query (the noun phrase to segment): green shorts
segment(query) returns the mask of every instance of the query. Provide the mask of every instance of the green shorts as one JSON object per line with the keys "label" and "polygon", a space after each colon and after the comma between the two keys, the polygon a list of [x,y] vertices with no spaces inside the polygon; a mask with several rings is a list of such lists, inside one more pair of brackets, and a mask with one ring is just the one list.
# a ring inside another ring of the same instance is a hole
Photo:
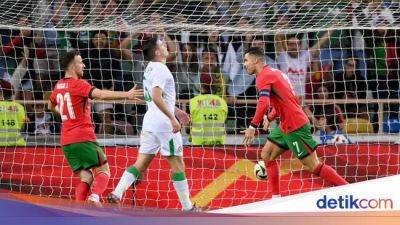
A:
{"label": "green shorts", "polygon": [[280,127],[276,127],[268,136],[267,139],[283,149],[286,150],[290,149],[295,156],[299,159],[303,159],[309,155],[315,150],[318,145],[316,141],[312,137],[311,128],[310,124],[308,124],[288,134],[283,133]]}
{"label": "green shorts", "polygon": [[80,143],[76,143],[64,146],[62,146],[62,150],[70,166],[74,172],[83,169],[89,169],[103,165],[107,162],[106,156],[103,150],[97,142],[82,142]]}

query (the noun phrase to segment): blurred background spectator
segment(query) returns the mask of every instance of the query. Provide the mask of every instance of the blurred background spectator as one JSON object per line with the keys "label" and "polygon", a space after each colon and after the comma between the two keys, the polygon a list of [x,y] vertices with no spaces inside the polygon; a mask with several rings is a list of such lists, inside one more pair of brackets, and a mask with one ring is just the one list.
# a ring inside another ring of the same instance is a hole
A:
{"label": "blurred background spectator", "polygon": [[191,99],[189,104],[190,108],[191,120],[191,140],[193,145],[220,145],[225,144],[226,134],[225,126],[225,122],[227,118],[228,111],[228,107],[226,101],[218,95],[214,94],[215,89],[210,78],[212,77],[207,77],[203,79],[201,84],[200,89],[201,94]]}
{"label": "blurred background spectator", "polygon": [[301,98],[305,97],[305,92],[306,82],[308,75],[308,69],[312,60],[312,57],[317,55],[321,49],[324,44],[328,41],[332,31],[327,31],[312,47],[304,49],[301,48],[301,41],[299,37],[291,35],[286,37],[286,42],[283,50],[277,58],[278,68],[287,75],[292,84],[296,94]]}
{"label": "blurred background spectator", "polygon": [[[107,31],[96,31],[91,39],[91,48],[86,51],[81,50],[82,57],[86,68],[84,77],[96,87],[101,89],[114,90],[115,80],[122,80],[121,70],[118,53],[115,48],[111,48],[108,33]],[[95,112],[99,114],[101,123],[98,129],[99,133],[111,134],[113,131],[112,118],[113,114],[113,104],[107,103],[96,103],[93,107]]]}
{"label": "blurred background spectator", "polygon": [[[334,90],[335,95],[334,97],[338,99],[366,99],[368,90],[368,86],[365,78],[361,76],[361,74],[358,69],[358,61],[354,58],[348,58],[346,61],[344,71],[335,75]],[[343,108],[347,118],[358,118],[369,119],[367,104],[345,104],[341,106]]]}
{"label": "blurred background spectator", "polygon": [[26,119],[26,114],[24,106],[22,104],[12,101],[12,87],[10,83],[4,80],[0,80],[0,146],[25,146],[26,144],[25,138],[22,136],[21,132],[24,128]]}
{"label": "blurred background spectator", "polygon": [[[324,118],[324,125],[332,128],[335,126],[335,130],[343,130],[345,126],[345,117],[342,110],[339,105],[330,103],[317,103],[315,104],[306,106],[304,109],[310,120],[314,126],[314,130],[321,130],[320,121],[321,118]],[[318,94],[316,95],[316,99],[321,100],[328,100],[332,98],[332,96],[328,90],[325,86],[321,85],[318,89]]]}

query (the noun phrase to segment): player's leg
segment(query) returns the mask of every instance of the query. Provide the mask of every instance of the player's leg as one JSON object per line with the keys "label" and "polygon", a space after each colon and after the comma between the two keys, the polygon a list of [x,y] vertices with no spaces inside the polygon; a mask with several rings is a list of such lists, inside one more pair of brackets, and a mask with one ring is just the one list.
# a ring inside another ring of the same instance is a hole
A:
{"label": "player's leg", "polygon": [[279,170],[280,172],[279,164],[276,158],[288,149],[285,141],[283,138],[283,134],[279,127],[277,127],[269,134],[267,138],[268,140],[263,148],[261,153],[261,157],[265,162],[266,167],[271,191],[273,197],[280,195],[280,177]]}
{"label": "player's leg", "polygon": [[106,156],[103,150],[97,142],[83,142],[81,143],[77,143],[73,144],[75,149],[81,163],[82,168],[87,171],[92,170],[93,177],[93,181],[91,189],[92,194],[88,197],[88,201],[96,203],[100,203],[100,197],[106,188],[109,180],[110,174],[109,166],[108,165]]}
{"label": "player's leg", "polygon": [[335,186],[344,185],[349,183],[335,171],[332,167],[321,162],[319,160],[315,151],[308,156],[302,159],[301,160],[302,163],[307,167],[309,171],[323,179],[327,181],[331,184]]}
{"label": "player's leg", "polygon": [[193,204],[190,199],[190,194],[188,182],[185,175],[185,168],[182,156],[168,156],[166,158],[170,166],[171,170],[171,177],[173,184],[175,190],[179,198],[179,200],[182,206],[182,210],[184,211],[188,211],[193,209]]}
{"label": "player's leg", "polygon": [[110,176],[110,172],[109,165],[108,163],[105,163],[100,166],[96,167],[92,169],[94,175],[94,179],[91,190],[92,194],[88,197],[88,200],[95,202],[99,202],[100,201],[100,197],[106,189],[107,187]]}
{"label": "player's leg", "polygon": [[90,187],[93,181],[93,177],[92,173],[88,170],[83,169],[83,166],[80,159],[79,150],[76,145],[77,144],[69,144],[71,145],[63,146],[62,149],[63,153],[67,160],[71,168],[74,172],[74,174],[80,177],[80,181],[76,187],[75,188],[75,200],[80,201],[85,201],[90,190]]}
{"label": "player's leg", "polygon": [[261,157],[265,162],[266,169],[267,171],[269,184],[272,196],[272,197],[276,197],[280,196],[280,167],[278,162],[276,159],[278,156],[282,154],[285,150],[273,143],[274,142],[267,141],[261,153]]}
{"label": "player's leg", "polygon": [[160,146],[158,140],[153,133],[143,131],[141,132],[139,153],[135,163],[126,169],[123,174],[115,189],[106,199],[111,203],[117,203],[121,200],[123,195],[128,188],[134,183],[141,178],[141,174],[146,170],[155,156],[159,150]]}
{"label": "player's leg", "polygon": [[125,170],[120,179],[115,189],[107,198],[110,203],[118,203],[122,198],[126,190],[133,184],[139,180],[140,180],[143,173],[147,169],[155,155],[156,154],[149,154],[139,153],[136,162]]}
{"label": "player's leg", "polygon": [[320,162],[315,151],[318,145],[316,141],[312,138],[311,129],[311,125],[306,125],[301,128],[287,135],[287,141],[290,148],[292,152],[308,169],[311,172],[332,184],[336,186],[342,185],[349,183],[339,175],[334,169],[329,166],[325,164]]}
{"label": "player's leg", "polygon": [[193,209],[193,205],[190,199],[190,194],[188,182],[185,175],[185,167],[183,159],[183,150],[182,137],[180,133],[159,133],[158,137],[161,143],[161,152],[162,156],[166,157],[171,169],[171,177],[173,184],[175,190],[179,198],[180,202],[182,206],[182,210],[188,211]]}
{"label": "player's leg", "polygon": [[87,197],[90,190],[90,187],[93,181],[93,176],[90,170],[83,170],[76,171],[75,174],[76,174],[80,177],[80,181],[76,187],[75,190],[75,199],[78,201],[85,201]]}

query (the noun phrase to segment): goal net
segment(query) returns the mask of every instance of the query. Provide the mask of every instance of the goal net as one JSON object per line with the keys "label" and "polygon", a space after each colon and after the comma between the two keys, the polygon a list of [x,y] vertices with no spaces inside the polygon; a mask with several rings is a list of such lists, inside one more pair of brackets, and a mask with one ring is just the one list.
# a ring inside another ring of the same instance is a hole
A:
{"label": "goal net", "polygon": [[[247,127],[255,111],[257,96],[254,76],[248,75],[243,65],[243,52],[250,47],[263,48],[267,65],[281,70],[288,76],[313,128],[314,137],[321,145],[316,152],[327,164],[331,165],[351,183],[396,174],[399,170],[399,69],[398,44],[400,4],[394,1],[292,1],[224,0],[220,1],[111,0],[5,0],[0,3],[0,32],[1,39],[0,74],[3,99],[0,103],[3,115],[7,112],[1,104],[10,99],[21,104],[26,109],[26,119],[16,123],[23,123],[21,134],[27,146],[0,147],[0,188],[41,196],[72,198],[77,181],[62,154],[59,144],[61,119],[44,108],[54,84],[63,76],[58,60],[66,52],[73,49],[79,50],[86,66],[84,78],[98,88],[121,91],[131,89],[135,84],[142,88],[143,73],[146,65],[141,50],[142,41],[148,37],[157,35],[169,48],[167,64],[175,79],[178,107],[192,114],[192,125],[182,128],[186,169],[193,200],[200,206],[219,208],[271,198],[267,181],[257,181],[253,173],[253,165],[260,157],[260,151],[266,140],[266,132],[260,130],[253,146],[247,148],[241,145],[243,137],[239,132]],[[92,101],[92,115],[99,143],[105,148],[112,175],[106,194],[115,187],[124,169],[136,160],[142,121],[147,107],[142,103],[125,101],[111,102]],[[167,164],[162,158],[156,157],[143,179],[127,192],[123,202],[128,205],[165,208],[179,208],[178,200],[171,183]],[[299,162],[287,152],[280,157],[282,195],[289,195],[324,188],[327,184],[305,171]],[[215,104],[215,113],[198,114],[204,106],[192,99],[205,94],[219,96],[224,104]],[[195,137],[199,123],[204,128],[206,123],[214,131]],[[12,122],[2,120],[0,124],[5,132],[12,130]],[[279,120],[271,125],[270,130],[279,125]]]}

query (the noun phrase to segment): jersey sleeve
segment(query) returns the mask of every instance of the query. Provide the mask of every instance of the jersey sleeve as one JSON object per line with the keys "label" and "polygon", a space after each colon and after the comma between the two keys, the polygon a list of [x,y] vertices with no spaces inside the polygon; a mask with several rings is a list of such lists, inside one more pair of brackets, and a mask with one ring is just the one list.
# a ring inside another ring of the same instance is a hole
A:
{"label": "jersey sleeve", "polygon": [[91,93],[95,88],[95,87],[88,83],[86,80],[80,79],[78,85],[76,87],[76,91],[78,96],[89,98],[91,98]]}
{"label": "jersey sleeve", "polygon": [[270,104],[270,98],[272,86],[276,78],[275,73],[271,72],[273,73],[267,73],[260,76],[257,81],[258,97],[258,101],[255,114],[251,122],[251,126],[256,127],[258,127],[262,121],[264,116],[267,112],[269,110]]}
{"label": "jersey sleeve", "polygon": [[55,105],[56,105],[56,94],[54,90],[53,90],[51,94],[49,99],[52,104]]}

